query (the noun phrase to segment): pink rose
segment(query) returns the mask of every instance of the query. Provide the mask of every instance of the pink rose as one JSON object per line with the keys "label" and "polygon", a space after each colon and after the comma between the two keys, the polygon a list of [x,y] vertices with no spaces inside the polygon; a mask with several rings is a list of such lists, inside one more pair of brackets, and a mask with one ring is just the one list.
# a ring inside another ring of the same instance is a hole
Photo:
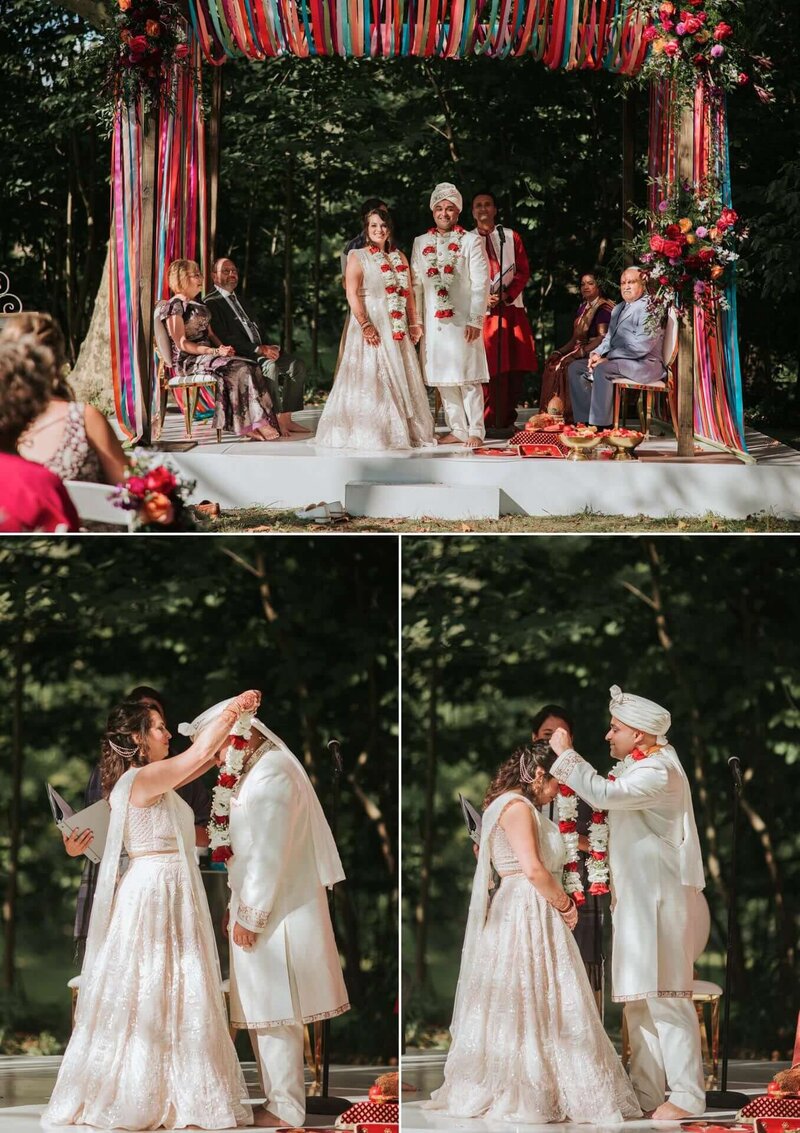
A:
{"label": "pink rose", "polygon": [[659,34],[658,30],[655,26],[649,25],[645,30],[643,34],[643,39],[647,42],[652,42]]}
{"label": "pink rose", "polygon": [[670,57],[674,57],[677,53],[679,49],[679,44],[673,40],[666,43],[664,47],[664,54]]}
{"label": "pink rose", "polygon": [[174,54],[175,59],[184,59],[188,56],[189,52],[189,48],[187,44],[178,44],[175,49]]}

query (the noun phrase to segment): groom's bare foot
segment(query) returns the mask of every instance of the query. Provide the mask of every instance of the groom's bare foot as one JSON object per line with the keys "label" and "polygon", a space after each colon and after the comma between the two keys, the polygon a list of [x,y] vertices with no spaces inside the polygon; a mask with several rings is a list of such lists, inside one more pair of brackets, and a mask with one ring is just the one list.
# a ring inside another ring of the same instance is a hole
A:
{"label": "groom's bare foot", "polygon": [[266,1109],[262,1106],[254,1109],[254,1114],[253,1125],[259,1127],[271,1127],[273,1128],[286,1127],[286,1123]]}
{"label": "groom's bare foot", "polygon": [[480,447],[482,443],[481,439],[473,436],[469,436],[464,443],[467,448],[474,449]]}
{"label": "groom's bare foot", "polygon": [[652,1120],[657,1121],[680,1121],[690,1117],[696,1116],[666,1100],[649,1115]]}
{"label": "groom's bare foot", "polygon": [[452,433],[448,433],[439,437],[437,442],[439,445],[452,444],[462,444],[462,441]]}

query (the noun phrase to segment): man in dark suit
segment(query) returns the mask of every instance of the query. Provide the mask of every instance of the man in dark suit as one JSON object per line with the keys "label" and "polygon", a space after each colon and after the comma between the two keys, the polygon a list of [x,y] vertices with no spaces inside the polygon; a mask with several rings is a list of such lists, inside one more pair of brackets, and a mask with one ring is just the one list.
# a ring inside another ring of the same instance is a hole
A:
{"label": "man in dark suit", "polygon": [[306,367],[302,359],[282,351],[279,346],[265,344],[256,323],[248,314],[236,294],[239,276],[235,263],[228,257],[216,259],[211,272],[215,287],[203,300],[210,310],[212,330],[222,343],[233,346],[237,355],[258,362],[267,380],[270,394],[282,434],[311,434],[306,430],[292,421],[292,413],[303,409],[303,392],[306,376]]}

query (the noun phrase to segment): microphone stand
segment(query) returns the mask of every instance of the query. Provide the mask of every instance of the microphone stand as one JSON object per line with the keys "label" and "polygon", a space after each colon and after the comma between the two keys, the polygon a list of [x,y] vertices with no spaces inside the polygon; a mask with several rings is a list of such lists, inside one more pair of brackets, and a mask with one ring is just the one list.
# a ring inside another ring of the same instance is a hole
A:
{"label": "microphone stand", "polygon": [[496,229],[499,241],[499,268],[498,301],[497,377],[496,384],[497,398],[495,411],[496,415],[495,427],[505,428],[506,426],[500,422],[505,420],[506,413],[507,391],[505,387],[501,382],[503,319],[503,262],[504,246],[506,238],[502,225],[497,224]]}
{"label": "microphone stand", "polygon": [[[330,1019],[326,1019],[320,1024],[315,1024],[315,1061],[318,1065],[318,1054],[321,1050],[322,1072],[321,1094],[306,1097],[306,1110],[308,1114],[341,1115],[354,1104],[348,1099],[329,1094],[330,1049]],[[333,787],[330,827],[335,842],[338,838],[338,818],[343,767],[339,740],[333,739],[328,742],[327,747],[332,759]],[[330,890],[328,897],[329,908],[334,935],[336,938],[336,921],[334,892]]]}
{"label": "microphone stand", "polygon": [[737,912],[736,907],[736,855],[739,800],[743,785],[739,757],[733,756],[728,761],[733,780],[732,841],[731,856],[731,873],[729,903],[727,919],[727,937],[722,1038],[721,1044],[722,1050],[721,1090],[706,1092],[706,1109],[728,1109],[739,1110],[751,1100],[747,1094],[727,1090],[729,1027],[731,992],[731,959]]}

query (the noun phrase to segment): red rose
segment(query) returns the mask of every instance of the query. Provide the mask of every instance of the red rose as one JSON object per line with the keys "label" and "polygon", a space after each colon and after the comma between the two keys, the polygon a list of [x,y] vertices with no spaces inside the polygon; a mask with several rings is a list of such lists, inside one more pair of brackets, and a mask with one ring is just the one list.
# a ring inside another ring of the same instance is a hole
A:
{"label": "red rose", "polygon": [[[565,784],[559,784],[559,794],[565,797],[569,797],[573,795],[574,791],[570,787]],[[566,428],[564,431],[567,432]]]}
{"label": "red rose", "polygon": [[427,276],[430,277],[436,276],[438,273],[438,269],[434,267],[427,268]]}
{"label": "red rose", "polygon": [[677,240],[665,240],[663,247],[663,254],[670,258],[677,258],[681,256],[682,246]]}
{"label": "red rose", "polygon": [[738,84],[743,86],[750,82],[749,77],[745,72],[740,72],[737,79]]}
{"label": "red rose", "polygon": [[730,38],[733,34],[733,28],[728,24],[724,22],[719,22],[715,28],[713,34],[713,38],[718,42]]}
{"label": "red rose", "polygon": [[382,263],[380,270],[385,273],[391,271],[391,265],[384,263],[383,265]]}
{"label": "red rose", "polygon": [[403,318],[403,312],[398,310],[394,310],[390,312],[391,318],[398,319]]}
{"label": "red rose", "polygon": [[652,233],[649,240],[651,250],[657,253],[663,252],[665,240],[657,233]]}
{"label": "red rose", "polygon": [[591,818],[592,822],[596,824],[602,824],[605,820],[605,814],[601,811],[593,811]]}
{"label": "red rose", "polygon": [[213,850],[211,855],[212,861],[219,862],[225,862],[233,857],[233,850],[228,846],[221,846]]}
{"label": "red rose", "polygon": [[606,895],[609,891],[608,887],[603,883],[597,882],[592,882],[588,891],[591,895]]}
{"label": "red rose", "polygon": [[229,824],[229,816],[224,816],[222,815],[212,814],[212,820],[216,826],[227,827]]}
{"label": "red rose", "polygon": [[593,859],[601,861],[605,859],[605,852],[601,851],[591,851],[591,855]]}
{"label": "red rose", "polygon": [[394,294],[397,290],[396,285],[388,285],[384,288],[387,294]]}
{"label": "red rose", "polygon": [[459,246],[457,243],[453,242],[448,244],[448,250],[453,251],[457,251],[459,250]]}
{"label": "red rose", "polygon": [[447,288],[442,287],[437,289],[437,295],[441,297],[445,297],[449,294]]}
{"label": "red rose", "polygon": [[565,871],[572,872],[578,872],[578,862],[569,862],[564,867]]}
{"label": "red rose", "polygon": [[665,235],[667,239],[674,240],[678,238],[681,234],[681,230],[679,224],[669,224],[665,230]]}
{"label": "red rose", "polygon": [[700,53],[693,55],[692,61],[696,67],[703,66],[707,63],[705,56]]}
{"label": "red rose", "polygon": [[130,476],[124,483],[130,495],[137,497],[143,498],[147,490],[144,477]]}
{"label": "red rose", "polygon": [[562,834],[574,832],[577,828],[576,821],[562,820],[558,822],[559,829]]}
{"label": "red rose", "polygon": [[659,33],[657,28],[651,24],[645,30],[643,34],[643,38],[645,42],[651,42],[658,37]]}
{"label": "red rose", "polygon": [[394,340],[401,341],[405,338],[405,333],[401,331],[393,331],[392,337]]}
{"label": "red rose", "polygon": [[717,224],[718,227],[723,224],[727,226],[735,224],[738,219],[738,214],[732,209],[728,207],[723,207],[720,218]]}
{"label": "red rose", "polygon": [[688,270],[697,270],[702,265],[702,261],[698,255],[691,255],[685,258],[684,265]]}
{"label": "red rose", "polygon": [[669,285],[669,279],[666,275],[659,276],[659,283],[663,286]]}
{"label": "red rose", "polygon": [[159,466],[149,470],[144,479],[145,486],[148,491],[159,492],[169,495],[174,490],[177,485],[177,480],[175,476],[169,469],[164,466]]}
{"label": "red rose", "polygon": [[665,44],[663,51],[666,56],[673,57],[677,54],[679,47],[677,41],[670,41]]}
{"label": "red rose", "polygon": [[145,36],[139,35],[131,38],[129,44],[131,51],[135,53],[145,53],[148,48],[148,43]]}
{"label": "red rose", "polygon": [[401,272],[406,272],[408,269],[407,265],[403,263],[399,263],[396,268],[396,271]]}
{"label": "red rose", "polygon": [[702,248],[698,254],[699,259],[704,263],[709,263],[715,260],[716,256],[716,251],[712,248]]}
{"label": "red rose", "polygon": [[423,248],[423,254],[434,254],[436,250],[433,245],[428,245]]}
{"label": "red rose", "polygon": [[189,47],[185,44],[178,44],[175,49],[174,54],[175,59],[184,59],[188,56],[189,52]]}
{"label": "red rose", "polygon": [[226,772],[222,772],[219,776],[218,781],[218,785],[222,787],[231,789],[235,787],[237,782],[237,777]]}
{"label": "red rose", "polygon": [[445,274],[454,274],[454,266],[449,264],[444,266],[443,270]]}
{"label": "red rose", "polygon": [[244,750],[248,745],[248,740],[245,736],[230,735],[228,739],[229,746],[233,747],[236,750]]}

